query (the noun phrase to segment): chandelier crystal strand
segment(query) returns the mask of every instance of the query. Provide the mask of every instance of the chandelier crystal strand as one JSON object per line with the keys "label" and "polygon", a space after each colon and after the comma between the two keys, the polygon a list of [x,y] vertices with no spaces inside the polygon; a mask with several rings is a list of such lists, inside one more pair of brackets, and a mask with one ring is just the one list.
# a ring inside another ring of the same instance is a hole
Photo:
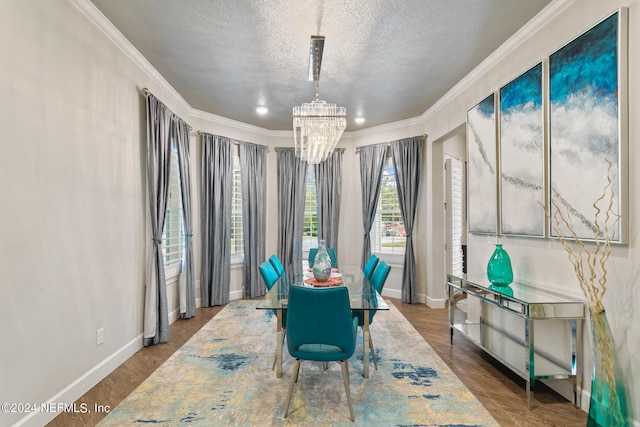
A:
{"label": "chandelier crystal strand", "polygon": [[315,101],[294,107],[293,111],[294,115],[293,123],[296,154],[302,159],[313,164],[323,161],[333,152],[346,127],[346,109],[323,101]]}
{"label": "chandelier crystal strand", "polygon": [[[319,78],[321,55],[316,44],[314,49],[314,39],[312,36],[312,44],[311,48],[313,64],[314,97],[312,102],[293,107],[293,123],[295,152],[297,156],[311,164],[317,164],[326,159],[334,150],[346,127],[346,108],[342,107],[319,100]],[[324,37],[318,36],[320,38],[324,41]]]}

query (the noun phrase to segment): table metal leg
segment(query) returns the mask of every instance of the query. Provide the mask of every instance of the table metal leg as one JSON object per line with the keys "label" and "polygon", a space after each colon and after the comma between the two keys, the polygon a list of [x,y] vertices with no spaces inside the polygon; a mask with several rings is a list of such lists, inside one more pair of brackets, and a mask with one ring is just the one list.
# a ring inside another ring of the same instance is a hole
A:
{"label": "table metal leg", "polygon": [[282,318],[283,312],[282,308],[277,308],[277,329],[276,338],[277,342],[276,349],[276,372],[277,378],[282,378],[282,347],[283,337]]}
{"label": "table metal leg", "polygon": [[369,341],[370,337],[369,324],[369,314],[370,316],[369,310],[364,309],[363,312],[364,312],[363,333],[363,378],[369,378]]}

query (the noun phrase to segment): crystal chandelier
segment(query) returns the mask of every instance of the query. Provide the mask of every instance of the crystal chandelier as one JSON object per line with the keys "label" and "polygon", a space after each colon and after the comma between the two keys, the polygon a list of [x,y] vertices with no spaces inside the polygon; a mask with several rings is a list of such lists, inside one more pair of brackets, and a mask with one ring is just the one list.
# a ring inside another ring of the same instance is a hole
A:
{"label": "crystal chandelier", "polygon": [[316,164],[325,160],[333,151],[344,131],[347,124],[345,107],[339,107],[335,104],[328,103],[319,99],[319,78],[324,42],[324,36],[312,36],[310,48],[309,79],[314,81],[314,98],[312,102],[293,107],[293,125],[296,156],[312,164]]}

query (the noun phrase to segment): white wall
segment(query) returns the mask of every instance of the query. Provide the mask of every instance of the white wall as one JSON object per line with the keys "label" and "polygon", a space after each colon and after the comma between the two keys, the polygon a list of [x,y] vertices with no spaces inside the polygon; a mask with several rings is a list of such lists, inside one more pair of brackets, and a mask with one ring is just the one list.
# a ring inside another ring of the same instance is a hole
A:
{"label": "white wall", "polygon": [[[292,145],[287,133],[272,132],[195,111],[141,58],[128,52],[122,39],[101,30],[99,17],[85,15],[74,5],[85,0],[3,1],[0,7],[0,125],[3,131],[0,171],[4,204],[0,222],[2,282],[0,288],[0,402],[72,402],[141,346],[145,264],[146,217],[144,191],[144,102],[139,90],[146,86],[173,111],[199,130],[274,147]],[[631,408],[640,411],[639,374],[631,368],[640,366],[639,311],[634,309],[640,296],[638,236],[639,204],[634,192],[640,183],[640,176],[634,167],[640,160],[640,152],[635,148],[640,124],[638,108],[640,74],[637,53],[640,0],[557,0],[553,12],[524,32],[510,48],[500,50],[421,117],[345,135],[341,144],[349,149],[345,152],[339,247],[341,262],[360,262],[362,241],[359,169],[355,147],[423,134],[428,134],[423,161],[423,176],[416,223],[419,298],[424,302],[439,304],[445,272],[436,252],[445,238],[437,202],[442,186],[442,172],[437,165],[446,150],[441,147],[463,122],[468,108],[622,5],[629,6],[630,173],[630,245],[615,248],[610,264],[610,283],[605,303],[628,384]],[[556,241],[509,238],[504,240],[513,261],[516,278],[533,284],[581,295],[564,253]],[[468,236],[470,271],[483,271],[493,248],[486,237]],[[275,150],[269,150],[267,222],[277,222]],[[40,425],[56,414],[42,414],[23,419],[21,414],[0,414],[0,424],[9,425],[22,419],[25,425]],[[199,212],[199,139],[193,134],[194,212]],[[399,296],[402,263],[396,264],[385,290],[386,295]],[[277,228],[268,228],[266,254],[276,252]],[[241,295],[241,270],[233,268],[232,297]],[[196,278],[200,272],[200,242],[195,238]],[[105,343],[96,347],[96,329],[105,329]],[[195,236],[201,227],[195,215]]]}
{"label": "white wall", "polygon": [[[544,20],[533,19],[537,22],[505,45],[440,101],[438,105],[425,114],[425,130],[433,141],[439,140],[465,121],[466,111],[489,94],[514,78],[622,6],[629,7],[629,141],[629,189],[629,244],[615,247],[609,263],[608,287],[605,302],[608,318],[611,324],[626,381],[630,408],[637,421],[640,408],[640,375],[636,369],[640,364],[640,321],[640,312],[637,308],[640,295],[640,256],[639,241],[640,199],[636,196],[640,181],[636,165],[640,163],[640,152],[637,147],[640,125],[639,99],[640,63],[637,55],[640,23],[640,2],[636,0],[627,1],[601,0],[577,0],[573,1],[556,1],[547,10]],[[501,238],[513,262],[515,278],[533,285],[548,288],[582,297],[580,288],[566,255],[559,242],[541,239]],[[494,249],[493,239],[486,236],[468,235],[469,272],[486,272],[486,264]],[[585,392],[582,403],[587,406],[590,380],[590,336],[585,335]],[[435,269],[428,273],[428,294],[434,287],[438,288],[441,274]],[[430,172],[435,182],[441,173],[434,167]],[[423,236],[438,241],[438,230],[434,229],[433,236]]]}
{"label": "white wall", "polygon": [[[0,224],[0,270],[2,274],[0,293],[0,402],[24,402],[69,401],[68,389],[93,383],[140,347],[141,339],[146,234],[142,146],[144,115],[144,104],[138,88],[146,85],[161,97],[168,96],[68,1],[3,1],[0,7],[0,126],[3,130],[0,170],[3,206]],[[26,414],[2,414],[0,424],[9,426]],[[96,347],[96,331],[104,327],[104,344]],[[184,114],[179,105],[170,103],[169,107],[179,114]]]}

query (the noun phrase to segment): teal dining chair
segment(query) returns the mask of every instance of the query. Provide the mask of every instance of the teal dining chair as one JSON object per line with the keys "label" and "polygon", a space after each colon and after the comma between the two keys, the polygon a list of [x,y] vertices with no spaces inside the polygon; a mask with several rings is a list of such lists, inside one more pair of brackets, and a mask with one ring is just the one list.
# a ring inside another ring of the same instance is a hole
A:
{"label": "teal dining chair", "polygon": [[[259,265],[259,269],[267,290],[271,290],[271,289],[278,280],[280,276],[278,274],[276,270],[273,266],[270,260],[268,260]],[[282,329],[283,327],[282,341],[284,344],[284,341],[287,329],[286,330],[287,310],[283,308],[282,313]],[[275,368],[277,357],[277,349],[276,354],[273,361],[272,370]],[[277,315],[277,310],[272,310],[273,313]]]}
{"label": "teal dining chair", "polygon": [[[385,261],[380,261],[369,281],[380,295],[381,295],[387,278],[392,268]],[[377,358],[375,352],[371,331],[369,331],[369,347],[370,347],[375,369],[377,370]],[[358,320],[358,326],[363,328],[364,324],[364,310],[353,310],[353,314]],[[369,324],[372,323],[376,310],[369,310]]]}
{"label": "teal dining chair", "polygon": [[[333,268],[337,268],[338,264],[337,263],[337,256],[334,248],[326,248],[328,254],[330,258],[331,262]],[[316,255],[319,248],[311,248],[310,247],[308,260],[309,266],[311,269],[313,266],[314,260]]]}
{"label": "teal dining chair", "polygon": [[284,416],[286,419],[289,409],[294,385],[297,381],[302,360],[321,362],[325,363],[335,361],[341,364],[342,376],[352,422],[355,420],[351,399],[348,360],[353,354],[355,350],[357,327],[357,319],[352,317],[347,286],[318,289],[308,288],[294,285],[289,288],[288,301],[288,313],[290,326],[288,332],[287,345],[289,353],[295,360]]}
{"label": "teal dining chair", "polygon": [[269,261],[279,277],[281,277],[284,273],[284,268],[281,262],[278,257],[274,254],[269,259]]}
{"label": "teal dining chair", "polygon": [[363,271],[365,275],[368,279],[372,279],[371,278],[379,261],[379,258],[374,254],[372,254],[366,264],[363,270]]}
{"label": "teal dining chair", "polygon": [[270,290],[279,278],[278,274],[269,260],[268,260],[259,265],[259,270],[266,286],[267,290]]}

